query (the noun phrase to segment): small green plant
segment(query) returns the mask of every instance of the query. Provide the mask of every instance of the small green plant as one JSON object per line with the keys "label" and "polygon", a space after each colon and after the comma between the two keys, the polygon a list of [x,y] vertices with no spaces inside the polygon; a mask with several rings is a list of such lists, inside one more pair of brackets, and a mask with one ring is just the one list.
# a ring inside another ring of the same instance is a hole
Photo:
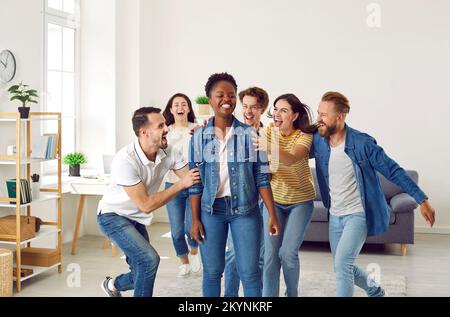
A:
{"label": "small green plant", "polygon": [[10,101],[18,100],[22,103],[22,107],[27,107],[28,102],[29,103],[38,103],[38,101],[34,99],[34,98],[38,99],[39,97],[37,93],[37,90],[31,89],[29,89],[29,86],[24,84],[21,82],[20,84],[11,86],[8,90],[9,93],[12,94]]}
{"label": "small green plant", "polygon": [[196,103],[199,105],[208,105],[209,103],[209,98],[205,96],[200,96],[196,98]]}
{"label": "small green plant", "polygon": [[71,166],[75,166],[88,163],[87,162],[87,160],[84,154],[82,153],[77,152],[69,154],[68,155],[64,157],[64,164]]}

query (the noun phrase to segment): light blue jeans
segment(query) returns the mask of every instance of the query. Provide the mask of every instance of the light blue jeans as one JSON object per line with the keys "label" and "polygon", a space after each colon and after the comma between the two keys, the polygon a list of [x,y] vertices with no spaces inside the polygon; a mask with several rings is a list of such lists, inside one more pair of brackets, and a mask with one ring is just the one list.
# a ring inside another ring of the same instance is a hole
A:
{"label": "light blue jeans", "polygon": [[263,297],[278,297],[280,285],[280,269],[283,269],[284,278],[286,286],[286,295],[289,297],[297,297],[298,293],[299,277],[300,273],[299,252],[300,247],[303,242],[306,230],[311,221],[313,212],[313,201],[309,201],[293,205],[285,205],[275,204],[277,215],[281,225],[281,232],[279,236],[270,236],[268,226],[268,211],[264,207],[264,223],[265,247],[263,281]]}
{"label": "light blue jeans", "polygon": [[245,297],[261,297],[261,276],[259,266],[259,248],[261,236],[262,224],[261,215],[258,208],[245,215],[231,214],[231,202],[230,198],[216,199],[213,208],[213,214],[201,211],[201,219],[205,232],[205,239],[200,246],[201,255],[203,266],[203,297],[220,297],[221,293],[221,280],[225,265],[225,250],[229,230],[231,230],[231,235],[234,242],[234,247],[236,258],[237,269],[242,280]]}
{"label": "light blue jeans", "polygon": [[[224,297],[238,297],[239,295],[240,277],[237,269],[235,255],[233,239],[232,239],[231,230],[228,236],[227,243],[228,248],[225,255],[225,292]],[[262,229],[261,232],[260,255],[259,262],[259,266],[261,275],[263,271],[264,259],[264,232]],[[262,213],[263,205],[260,205],[260,210]],[[262,276],[261,281],[262,283]]]}
{"label": "light blue jeans", "polygon": [[[171,229],[172,240],[177,257],[183,257],[188,255],[189,251],[186,239],[191,248],[198,248],[198,243],[190,238],[191,213],[188,190],[185,190],[181,192],[166,205],[168,213]],[[165,189],[167,189],[174,185],[171,183],[166,183]]]}
{"label": "light blue jeans", "polygon": [[368,297],[379,297],[384,296],[385,292],[380,286],[368,286],[373,285],[368,279],[368,273],[364,270],[358,267],[355,263],[358,256],[367,238],[367,231],[366,216],[363,212],[353,214],[339,217],[330,215],[329,228],[330,244],[334,262],[334,268],[336,275],[337,290],[335,294],[339,297],[352,297],[354,294],[354,284],[366,291]]}
{"label": "light blue jeans", "polygon": [[160,261],[160,257],[149,241],[149,237],[145,226],[127,218],[118,215],[114,213],[110,213],[102,214],[101,212],[97,219],[98,224],[102,232],[117,246],[125,253],[127,262],[130,268],[130,272],[121,275],[116,278],[114,284],[117,290],[122,291],[134,290],[134,297],[152,297],[155,279]]}

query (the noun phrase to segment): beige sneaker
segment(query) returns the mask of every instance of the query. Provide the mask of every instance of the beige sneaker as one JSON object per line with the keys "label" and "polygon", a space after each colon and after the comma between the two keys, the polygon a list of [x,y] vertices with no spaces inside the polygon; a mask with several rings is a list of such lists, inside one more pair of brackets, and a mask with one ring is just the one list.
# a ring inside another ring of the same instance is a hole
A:
{"label": "beige sneaker", "polygon": [[179,267],[178,277],[185,277],[189,275],[191,271],[190,266],[189,264],[184,264]]}
{"label": "beige sneaker", "polygon": [[191,269],[193,273],[198,273],[201,271],[202,267],[201,261],[199,253],[198,253],[195,255],[189,254],[189,260]]}

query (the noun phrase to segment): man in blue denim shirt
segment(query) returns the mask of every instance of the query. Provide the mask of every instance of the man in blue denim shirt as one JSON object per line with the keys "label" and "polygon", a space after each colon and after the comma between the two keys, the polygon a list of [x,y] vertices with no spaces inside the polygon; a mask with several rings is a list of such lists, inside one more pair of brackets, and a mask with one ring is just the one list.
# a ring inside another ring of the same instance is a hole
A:
{"label": "man in blue denim shirt", "polygon": [[353,296],[355,284],[366,291],[369,296],[384,296],[385,292],[381,287],[372,283],[368,278],[368,273],[354,264],[368,236],[380,235],[388,230],[390,216],[388,206],[377,173],[381,173],[384,177],[402,188],[407,193],[414,198],[419,205],[422,215],[432,227],[435,221],[435,211],[428,202],[428,197],[395,161],[390,158],[371,136],[353,129],[346,125],[345,120],[350,110],[348,99],[342,94],[335,92],[328,92],[323,97],[318,109],[318,131],[314,136],[312,154],[315,158],[318,181],[324,205],[330,212],[329,228],[330,234],[330,241],[337,281],[337,296]]}
{"label": "man in blue denim shirt", "polygon": [[269,212],[268,228],[273,235],[279,234],[280,225],[276,215],[274,202],[268,174],[269,168],[267,157],[263,158],[253,146],[252,137],[255,130],[237,120],[233,115],[236,104],[237,85],[235,79],[226,73],[212,75],[205,86],[205,90],[215,114],[206,127],[197,130],[191,140],[189,163],[190,169],[199,169],[202,182],[189,189],[192,214],[191,236],[199,243],[203,265],[203,296],[208,297],[219,297],[221,292],[221,280],[225,265],[225,249],[229,229],[233,239],[237,266],[246,297],[260,297],[262,294],[259,264],[260,242],[263,221],[258,204],[260,194]]}

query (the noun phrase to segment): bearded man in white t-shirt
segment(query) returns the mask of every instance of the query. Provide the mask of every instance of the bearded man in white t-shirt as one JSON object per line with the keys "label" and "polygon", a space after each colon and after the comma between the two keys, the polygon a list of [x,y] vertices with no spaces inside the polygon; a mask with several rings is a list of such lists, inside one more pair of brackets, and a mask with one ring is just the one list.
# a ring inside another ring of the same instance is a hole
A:
{"label": "bearded man in white t-shirt", "polygon": [[[153,212],[164,205],[184,190],[199,182],[200,178],[198,170],[189,171],[187,163],[179,152],[168,146],[167,138],[168,128],[160,109],[149,107],[138,109],[134,114],[132,121],[134,131],[138,139],[122,149],[117,153],[112,163],[111,172],[111,183],[98,208],[98,223],[101,230],[107,237],[125,253],[127,262],[130,267],[130,271],[115,278],[106,277],[100,286],[109,297],[121,297],[121,292],[125,291],[134,290],[134,297],[152,297],[155,279],[160,259],[158,254],[150,243],[146,228],[151,222]],[[158,192],[164,177],[170,169],[181,179],[176,184],[166,190]]]}

